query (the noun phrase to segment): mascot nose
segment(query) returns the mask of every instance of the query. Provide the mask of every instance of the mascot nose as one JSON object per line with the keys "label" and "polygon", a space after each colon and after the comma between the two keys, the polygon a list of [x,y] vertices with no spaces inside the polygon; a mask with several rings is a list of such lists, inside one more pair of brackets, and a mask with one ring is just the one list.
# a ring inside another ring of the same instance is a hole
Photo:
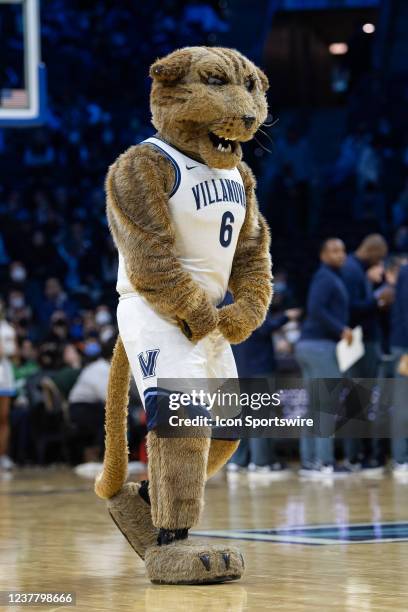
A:
{"label": "mascot nose", "polygon": [[245,126],[248,130],[254,123],[256,118],[255,117],[255,116],[248,115],[244,115],[242,118]]}

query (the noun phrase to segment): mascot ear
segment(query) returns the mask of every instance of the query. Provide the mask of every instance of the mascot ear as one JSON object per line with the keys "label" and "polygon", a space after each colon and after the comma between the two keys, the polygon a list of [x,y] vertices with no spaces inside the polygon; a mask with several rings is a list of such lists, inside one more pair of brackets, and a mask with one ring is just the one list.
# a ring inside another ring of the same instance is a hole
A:
{"label": "mascot ear", "polygon": [[162,82],[169,82],[169,83],[177,81],[184,77],[187,73],[189,69],[191,61],[191,54],[186,50],[182,49],[174,52],[163,58],[156,61],[150,68],[150,75],[152,79]]}
{"label": "mascot ear", "polygon": [[263,71],[261,69],[257,68],[257,74],[260,80],[263,91],[265,91],[266,92],[269,88],[269,81],[267,77]]}

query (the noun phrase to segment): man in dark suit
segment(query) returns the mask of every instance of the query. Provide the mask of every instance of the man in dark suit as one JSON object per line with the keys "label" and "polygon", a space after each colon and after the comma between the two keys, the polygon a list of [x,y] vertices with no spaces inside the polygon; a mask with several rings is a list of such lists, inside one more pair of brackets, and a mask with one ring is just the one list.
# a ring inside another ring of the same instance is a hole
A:
{"label": "man in dark suit", "polygon": [[[351,378],[360,378],[373,379],[377,377],[381,353],[380,344],[380,333],[379,314],[382,309],[387,308],[391,305],[394,295],[394,290],[386,285],[375,292],[373,285],[381,283],[383,274],[383,261],[387,254],[388,248],[385,239],[379,234],[371,234],[364,239],[355,252],[348,256],[341,270],[341,274],[348,292],[350,307],[350,327],[362,326],[365,354],[346,374]],[[361,468],[366,476],[380,476],[384,469],[380,444],[378,440],[373,440],[364,451],[362,441],[356,439],[350,439],[345,442],[345,452],[347,460],[354,470]]]}
{"label": "man in dark suit", "polygon": [[408,438],[400,435],[407,431],[406,407],[408,388],[408,381],[406,367],[402,368],[401,357],[408,355],[408,265],[403,265],[399,272],[394,305],[392,309],[391,322],[391,336],[390,340],[392,352],[395,360],[394,411],[392,448],[393,466],[394,477],[408,479]]}
{"label": "man in dark suit", "polygon": [[[341,377],[336,355],[336,345],[339,340],[346,339],[349,344],[352,340],[352,333],[349,327],[349,301],[348,294],[340,273],[346,257],[344,242],[337,238],[330,238],[323,243],[320,252],[321,264],[314,276],[310,285],[307,303],[307,313],[300,340],[296,347],[296,356],[302,369],[303,377],[308,383],[311,408],[318,409],[313,404],[313,386],[309,381],[316,379],[332,379]],[[300,442],[301,476],[311,478],[341,475],[346,475],[348,471],[335,465],[334,456],[334,445],[332,437],[303,437]],[[329,426],[335,420],[329,409],[326,413],[320,412],[320,422],[326,421]]]}

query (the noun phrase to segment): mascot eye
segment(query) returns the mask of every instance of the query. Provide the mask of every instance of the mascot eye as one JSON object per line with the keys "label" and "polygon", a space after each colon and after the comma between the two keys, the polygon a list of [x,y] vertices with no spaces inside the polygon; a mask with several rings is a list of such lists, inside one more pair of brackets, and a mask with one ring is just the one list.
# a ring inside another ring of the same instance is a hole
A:
{"label": "mascot eye", "polygon": [[206,83],[209,85],[214,85],[218,86],[225,85],[227,81],[224,78],[220,77],[210,76],[206,79]]}
{"label": "mascot eye", "polygon": [[246,79],[244,84],[245,84],[246,89],[251,92],[254,88],[255,86],[255,80],[251,77],[247,79]]}

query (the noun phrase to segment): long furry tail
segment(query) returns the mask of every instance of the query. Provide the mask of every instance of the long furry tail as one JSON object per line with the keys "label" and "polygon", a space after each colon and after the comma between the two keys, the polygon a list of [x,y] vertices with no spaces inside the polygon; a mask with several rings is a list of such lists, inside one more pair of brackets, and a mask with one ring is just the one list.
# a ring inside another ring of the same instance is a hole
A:
{"label": "long furry tail", "polygon": [[108,499],[115,495],[127,480],[128,458],[127,433],[127,414],[130,368],[126,353],[119,335],[114,350],[110,370],[105,413],[105,453],[103,471],[95,480],[95,492],[100,498]]}

